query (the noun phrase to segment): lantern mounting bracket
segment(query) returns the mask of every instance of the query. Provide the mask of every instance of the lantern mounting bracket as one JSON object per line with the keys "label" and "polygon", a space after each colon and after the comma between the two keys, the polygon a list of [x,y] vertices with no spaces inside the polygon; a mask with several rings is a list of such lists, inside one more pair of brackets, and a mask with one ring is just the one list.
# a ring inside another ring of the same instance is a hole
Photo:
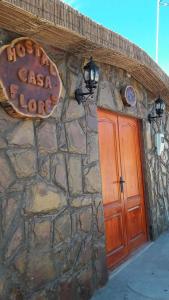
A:
{"label": "lantern mounting bracket", "polygon": [[86,101],[85,97],[83,96],[92,95],[95,93],[92,91],[86,92],[82,92],[82,90],[83,89],[79,88],[77,90],[76,88],[75,94],[75,98],[77,101],[79,105],[84,102]]}
{"label": "lantern mounting bracket", "polygon": [[151,125],[152,120],[153,121],[155,121],[155,119],[160,118],[163,116],[157,115],[158,116],[153,116],[150,114],[148,114],[148,120]]}

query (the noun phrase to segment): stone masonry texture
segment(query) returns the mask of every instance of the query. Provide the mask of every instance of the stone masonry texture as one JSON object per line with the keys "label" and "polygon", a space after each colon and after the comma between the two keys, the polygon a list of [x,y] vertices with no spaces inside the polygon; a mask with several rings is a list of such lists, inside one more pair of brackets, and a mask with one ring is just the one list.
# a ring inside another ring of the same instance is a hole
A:
{"label": "stone masonry texture", "polygon": [[[0,300],[86,300],[90,298],[95,289],[105,284],[108,276],[106,264],[104,222],[98,143],[97,112],[97,106],[106,109],[133,116],[142,120],[142,130],[144,165],[144,176],[148,222],[152,239],[156,238],[160,233],[169,227],[169,190],[167,185],[169,170],[168,164],[169,132],[169,120],[167,115],[162,125],[161,123],[150,127],[146,120],[148,112],[154,99],[137,81],[130,77],[121,69],[103,64],[99,64],[101,72],[100,79],[94,98],[89,98],[85,104],[79,106],[74,98],[74,90],[83,84],[82,72],[84,61],[80,56],[73,56],[68,53],[44,45],[45,49],[58,68],[63,84],[63,89],[59,105],[51,117],[45,120],[24,120],[11,118],[0,106]],[[137,105],[133,109],[124,107],[120,93],[121,87],[127,83],[133,85],[136,91],[137,99]],[[164,126],[165,132],[165,150],[163,156],[157,157],[154,144],[154,134],[159,130],[159,126]],[[17,36],[12,33],[0,29],[0,45],[6,44]]]}
{"label": "stone masonry texture", "polygon": [[[0,106],[0,254],[0,300],[14,299],[37,300],[49,299],[68,300],[89,299],[96,288],[103,285],[107,279],[107,273],[105,253],[104,225],[98,152],[98,146],[96,104],[92,99],[84,105],[79,106],[74,98],[74,92],[77,85],[81,84],[83,59],[58,50],[53,50],[47,47],[48,54],[58,67],[63,85],[62,95],[57,109],[48,120],[24,120],[11,118]],[[0,30],[1,45],[6,44],[17,36],[13,33]]]}

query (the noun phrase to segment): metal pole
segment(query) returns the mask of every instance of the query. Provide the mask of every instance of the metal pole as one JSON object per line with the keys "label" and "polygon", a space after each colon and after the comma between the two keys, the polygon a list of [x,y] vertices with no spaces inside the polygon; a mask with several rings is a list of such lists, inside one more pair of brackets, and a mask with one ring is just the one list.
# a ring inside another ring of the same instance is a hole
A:
{"label": "metal pole", "polygon": [[156,63],[158,63],[158,59],[159,45],[159,35],[160,19],[160,5],[163,6],[169,6],[169,2],[160,0],[157,0],[157,14],[156,29]]}
{"label": "metal pole", "polygon": [[159,41],[159,20],[160,6],[160,0],[157,0],[157,14],[156,29],[156,63],[158,63],[158,55]]}

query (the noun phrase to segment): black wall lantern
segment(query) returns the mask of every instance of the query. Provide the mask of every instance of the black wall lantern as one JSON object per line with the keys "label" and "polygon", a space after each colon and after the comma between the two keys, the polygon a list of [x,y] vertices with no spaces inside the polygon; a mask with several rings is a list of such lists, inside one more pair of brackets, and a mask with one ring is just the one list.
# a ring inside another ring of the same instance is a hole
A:
{"label": "black wall lantern", "polygon": [[89,95],[93,95],[94,94],[94,90],[96,89],[98,81],[99,81],[99,69],[96,65],[92,58],[93,57],[91,57],[89,62],[84,66],[84,71],[83,75],[86,86],[86,90],[87,88],[88,92],[82,92],[82,89],[80,88],[76,89],[75,94],[75,99],[77,100],[78,104],[82,104],[81,103],[86,101],[85,96]]}
{"label": "black wall lantern", "polygon": [[155,110],[156,114],[155,116],[150,113],[148,116],[148,120],[150,124],[153,120],[155,120],[163,116],[165,109],[165,103],[159,96],[158,99],[155,101],[153,109]]}

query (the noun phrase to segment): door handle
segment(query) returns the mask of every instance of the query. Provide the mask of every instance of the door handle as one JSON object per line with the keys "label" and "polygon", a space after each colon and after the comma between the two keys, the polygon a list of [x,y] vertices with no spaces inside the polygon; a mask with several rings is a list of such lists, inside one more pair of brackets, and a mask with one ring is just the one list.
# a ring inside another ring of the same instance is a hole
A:
{"label": "door handle", "polygon": [[119,180],[120,184],[120,187],[121,193],[124,192],[124,188],[123,184],[126,182],[124,181],[122,176],[120,176],[120,182]]}

